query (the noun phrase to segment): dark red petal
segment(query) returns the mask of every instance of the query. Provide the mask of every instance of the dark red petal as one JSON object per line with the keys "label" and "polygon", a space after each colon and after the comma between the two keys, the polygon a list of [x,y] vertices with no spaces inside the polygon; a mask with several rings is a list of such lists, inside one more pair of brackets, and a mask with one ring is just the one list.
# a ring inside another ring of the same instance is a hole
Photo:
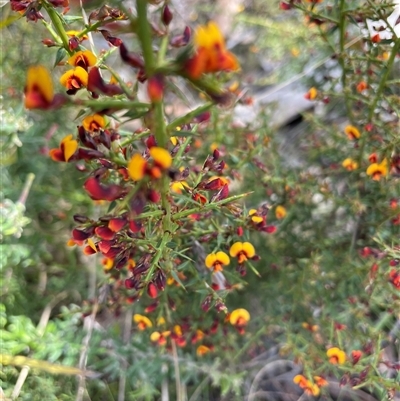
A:
{"label": "dark red petal", "polygon": [[104,240],[110,240],[114,239],[115,235],[115,233],[107,227],[103,227],[97,227],[95,228],[95,232],[97,236]]}
{"label": "dark red petal", "polygon": [[121,43],[119,47],[122,60],[131,66],[135,68],[143,68],[144,66],[144,62],[142,58],[138,55],[134,53],[128,51],[128,50],[124,44],[125,43]]}
{"label": "dark red petal", "polygon": [[110,249],[113,244],[113,241],[103,240],[99,242],[98,241],[98,245],[97,243],[99,249],[103,254],[107,254],[108,253]]}
{"label": "dark red petal", "polygon": [[121,252],[121,248],[119,247],[111,247],[108,252],[104,253],[103,251],[103,254],[104,256],[111,259],[115,259],[116,256]]}
{"label": "dark red petal", "polygon": [[112,84],[106,84],[102,78],[99,71],[98,67],[92,67],[89,73],[87,89],[91,92],[100,92],[108,96],[112,96],[122,94],[123,90],[119,86]]}
{"label": "dark red petal", "polygon": [[271,234],[276,232],[277,228],[278,227],[271,225],[267,225],[269,226],[262,227],[260,230],[264,232],[270,233]]}
{"label": "dark red petal", "polygon": [[229,190],[228,185],[224,185],[219,191],[216,195],[214,195],[210,202],[217,202],[219,201],[227,198],[229,194]]}
{"label": "dark red petal", "polygon": [[74,240],[82,241],[88,239],[90,236],[91,238],[92,233],[89,233],[85,231],[75,228],[72,232],[72,236]]}
{"label": "dark red petal", "polygon": [[127,220],[123,218],[114,218],[110,220],[108,224],[108,228],[114,232],[118,232],[123,229],[127,222]]}
{"label": "dark red petal", "polygon": [[122,190],[120,186],[113,184],[108,186],[102,185],[96,177],[91,177],[85,182],[84,187],[85,189],[93,200],[103,200],[112,201],[117,199],[121,196]]}

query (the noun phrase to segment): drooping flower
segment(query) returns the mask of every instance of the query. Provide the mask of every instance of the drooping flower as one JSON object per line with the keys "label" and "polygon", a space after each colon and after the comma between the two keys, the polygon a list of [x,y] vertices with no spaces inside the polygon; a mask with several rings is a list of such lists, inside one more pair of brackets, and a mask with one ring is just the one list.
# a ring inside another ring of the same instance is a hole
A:
{"label": "drooping flower", "polygon": [[359,131],[355,126],[351,125],[347,125],[344,130],[349,139],[352,140],[359,139],[360,137],[361,136]]}
{"label": "drooping flower", "polygon": [[78,90],[82,88],[87,86],[88,80],[88,74],[86,70],[79,66],[71,70],[70,70],[63,74],[60,78],[60,83],[67,89],[67,93],[71,95],[75,94]]}
{"label": "drooping flower", "polygon": [[358,167],[358,163],[352,159],[350,158],[346,158],[342,163],[342,165],[346,170],[351,171],[356,170]]}
{"label": "drooping flower", "polygon": [[145,316],[138,314],[134,314],[133,317],[133,321],[138,324],[137,325],[138,329],[142,331],[146,329],[147,328],[151,328],[153,325],[149,318],[148,318]]}
{"label": "drooping flower", "polygon": [[49,152],[50,157],[55,161],[66,162],[68,162],[71,158],[76,152],[78,148],[78,142],[74,139],[72,134],[71,134],[67,136],[61,141],[59,148],[51,149]]}
{"label": "drooping flower", "polygon": [[230,259],[228,255],[224,252],[220,251],[217,252],[208,254],[205,260],[205,264],[207,268],[213,269],[213,273],[223,270],[223,266],[229,265],[230,261]]}
{"label": "drooping flower", "polygon": [[90,132],[97,131],[100,129],[105,127],[106,123],[106,122],[103,116],[98,114],[93,114],[95,115],[90,115],[84,118],[82,124],[85,130]]}
{"label": "drooping flower", "polygon": [[284,219],[287,213],[287,212],[284,206],[278,205],[275,210],[275,215],[278,220]]}
{"label": "drooping flower", "polygon": [[24,104],[27,109],[46,109],[50,107],[52,103],[54,96],[53,83],[49,72],[44,66],[38,65],[29,67],[27,74],[26,86],[24,91],[25,93],[25,99]]}
{"label": "drooping flower", "polygon": [[234,71],[239,69],[239,64],[235,56],[227,50],[224,39],[217,25],[213,22],[209,22],[208,26],[199,26],[194,35],[194,44],[196,52],[194,56],[187,60],[184,67],[184,70],[189,77],[193,79],[199,79],[203,73],[212,73],[220,71]]}
{"label": "drooping flower", "polygon": [[128,164],[128,172],[130,176],[134,181],[138,181],[142,179],[146,174],[156,179],[161,177],[163,171],[168,169],[172,164],[172,158],[170,154],[166,149],[154,146],[149,151],[150,156],[153,158],[153,163],[149,163],[143,156],[137,153],[133,155],[131,159]]}
{"label": "drooping flower", "polygon": [[249,242],[236,242],[231,246],[230,251],[230,256],[233,257],[237,257],[238,259],[239,264],[241,264],[255,256],[255,249],[253,245]]}
{"label": "drooping flower", "polygon": [[94,66],[96,64],[97,60],[96,56],[90,51],[88,50],[84,50],[86,51],[79,51],[71,56],[68,60],[68,62],[71,66],[78,67],[78,66],[86,70],[90,67]]}
{"label": "drooping flower", "polygon": [[381,177],[387,176],[388,172],[388,165],[386,157],[381,163],[373,163],[367,168],[366,173],[367,175],[371,176],[372,180],[378,181],[382,178]]}
{"label": "drooping flower", "polygon": [[344,364],[346,360],[346,353],[337,347],[331,347],[333,348],[329,348],[326,353],[329,359],[329,362],[332,364]]}

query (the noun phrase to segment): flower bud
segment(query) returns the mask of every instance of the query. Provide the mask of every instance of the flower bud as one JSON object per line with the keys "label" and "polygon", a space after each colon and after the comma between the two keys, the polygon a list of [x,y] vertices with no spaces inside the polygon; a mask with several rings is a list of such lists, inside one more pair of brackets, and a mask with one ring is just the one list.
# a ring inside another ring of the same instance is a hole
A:
{"label": "flower bud", "polygon": [[162,13],[162,21],[164,25],[168,26],[172,20],[173,19],[173,15],[168,6],[169,5],[165,5],[165,6]]}

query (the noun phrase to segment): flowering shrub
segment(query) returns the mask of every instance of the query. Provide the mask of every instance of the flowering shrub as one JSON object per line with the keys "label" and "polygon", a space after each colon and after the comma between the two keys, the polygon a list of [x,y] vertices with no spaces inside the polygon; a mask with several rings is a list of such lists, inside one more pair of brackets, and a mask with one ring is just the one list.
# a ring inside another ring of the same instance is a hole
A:
{"label": "flowering shrub", "polygon": [[[109,352],[102,347],[99,333],[93,334],[89,361],[90,369],[104,371],[110,384],[119,379],[118,397],[155,397],[156,392],[168,392],[168,378],[174,376],[176,400],[183,400],[185,391],[198,398],[204,377],[220,387],[219,394],[252,399],[275,390],[241,368],[239,364],[268,350],[272,341],[277,342],[279,355],[302,365],[302,372],[293,372],[294,394],[339,399],[344,394],[358,396],[366,390],[377,400],[398,389],[398,362],[387,356],[398,339],[395,322],[399,306],[400,160],[398,133],[398,95],[393,88],[399,81],[391,76],[400,47],[397,20],[399,5],[373,5],[367,10],[359,3],[348,9],[344,0],[336,8],[328,1],[281,1],[280,10],[306,16],[306,25],[330,45],[341,71],[340,77],[327,69],[322,82],[315,82],[304,96],[308,101],[329,108],[343,102],[343,125],[312,115],[306,117],[309,127],[297,145],[301,168],[291,168],[264,116],[246,125],[233,120],[234,105],[253,106],[251,96],[243,96],[234,80],[240,72],[241,57],[230,52],[216,22],[181,29],[174,26],[174,8],[167,2],[136,1],[135,12],[122,4],[111,6],[103,4],[91,11],[85,24],[71,13],[68,2],[46,0],[10,1],[11,9],[33,23],[42,20],[51,38],[41,38],[47,48],[57,48],[54,69],[34,64],[27,69],[23,106],[37,114],[63,111],[66,120],[75,116],[75,131],[65,133],[48,153],[55,169],[64,168],[63,174],[76,177],[79,197],[97,208],[72,210],[74,224],[65,242],[93,262],[101,279],[79,316],[90,320],[89,339],[101,307],[118,323],[118,317],[124,315],[122,343]],[[78,373],[84,378],[88,350],[83,350]],[[187,108],[183,91],[196,99],[197,106]],[[83,397],[84,379],[78,383],[78,397]],[[105,40],[109,49],[97,49],[98,40]],[[374,19],[384,30],[373,27]]]}

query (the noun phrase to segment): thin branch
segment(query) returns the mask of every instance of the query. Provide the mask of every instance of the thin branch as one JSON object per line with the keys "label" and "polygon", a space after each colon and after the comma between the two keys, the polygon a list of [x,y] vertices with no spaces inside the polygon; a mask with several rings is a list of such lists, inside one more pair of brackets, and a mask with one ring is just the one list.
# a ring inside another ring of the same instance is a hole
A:
{"label": "thin branch", "polygon": [[177,351],[176,344],[174,340],[171,341],[172,347],[172,351],[174,366],[175,375],[176,389],[176,400],[179,401],[183,401],[182,398],[181,385],[180,374],[178,356]]}
{"label": "thin branch", "polygon": [[[88,322],[87,332],[82,344],[81,352],[79,362],[79,369],[84,370],[86,369],[88,351],[89,349],[89,345],[90,341],[93,331],[95,319],[99,308],[98,300],[96,300],[93,306],[92,312]],[[78,389],[76,399],[76,401],[82,401],[85,389],[85,376],[80,374],[78,384]]]}
{"label": "thin branch", "polygon": [[[118,396],[118,401],[124,401],[125,399],[126,379],[126,375],[128,367],[128,362],[125,358],[122,362],[122,366],[119,383]],[[125,316],[123,336],[123,343],[126,344],[129,342],[132,326],[132,317],[133,313],[132,309],[127,309]]]}

